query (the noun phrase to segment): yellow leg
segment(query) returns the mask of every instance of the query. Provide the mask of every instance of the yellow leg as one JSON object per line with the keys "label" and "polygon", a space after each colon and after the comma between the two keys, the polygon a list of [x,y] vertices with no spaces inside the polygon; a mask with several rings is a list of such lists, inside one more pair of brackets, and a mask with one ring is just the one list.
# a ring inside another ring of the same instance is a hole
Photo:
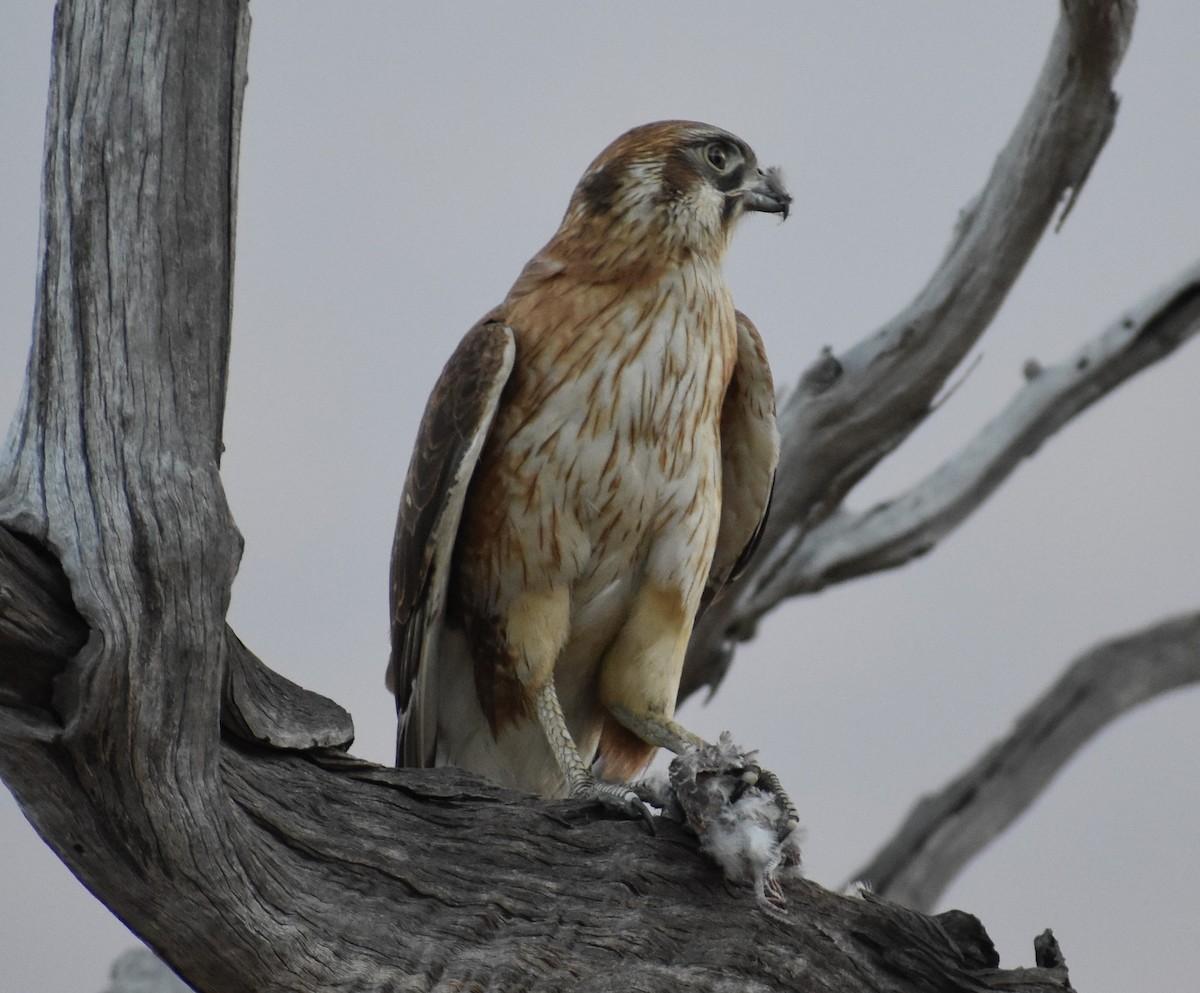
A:
{"label": "yellow leg", "polygon": [[568,785],[569,796],[576,799],[593,799],[631,816],[641,816],[653,834],[654,828],[650,810],[633,789],[624,784],[599,782],[592,777],[566,724],[553,680],[549,680],[538,695],[535,706],[537,717]]}
{"label": "yellow leg", "polygon": [[[672,733],[668,728],[683,732],[672,720],[692,619],[680,591],[663,586],[647,585],[638,594],[633,609],[602,663],[600,683],[601,702],[631,731],[650,744],[661,745],[678,752],[695,737],[685,733]],[[626,718],[618,716],[618,709]]]}
{"label": "yellow leg", "polygon": [[663,747],[676,754],[680,754],[690,747],[697,747],[707,744],[702,738],[686,729],[672,718],[658,713],[649,712],[639,714],[622,705],[609,705],[609,712],[620,724],[646,743],[659,747]]}
{"label": "yellow leg", "polygon": [[[679,591],[657,586],[649,586],[641,592],[629,619],[605,657],[601,674],[601,699],[614,720],[642,742],[655,747],[664,747],[677,754],[707,743],[674,720],[674,707],[693,618]],[[772,794],[785,816],[785,835],[797,826],[799,819],[796,809],[774,773],[755,766],[748,770],[750,782]]]}
{"label": "yellow leg", "polygon": [[[682,754],[688,749],[707,745],[705,741],[672,719],[653,714],[635,714],[620,705],[609,708],[612,716],[630,732],[650,744],[668,749],[676,754]],[[799,826],[800,821],[797,809],[774,772],[753,763],[740,774],[748,786],[755,786],[773,796],[776,804],[784,815],[784,823],[778,835],[782,841]]]}

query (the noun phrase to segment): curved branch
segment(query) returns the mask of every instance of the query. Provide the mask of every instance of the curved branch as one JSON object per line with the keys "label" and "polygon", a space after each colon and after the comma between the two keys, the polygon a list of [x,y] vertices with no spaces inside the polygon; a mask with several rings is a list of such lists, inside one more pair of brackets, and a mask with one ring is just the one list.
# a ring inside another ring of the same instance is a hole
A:
{"label": "curved branch", "polygon": [[[228,728],[222,740],[216,811],[174,811],[193,823],[218,814],[223,837],[181,859],[182,825],[151,848],[112,834],[112,822],[94,809],[76,770],[78,760],[52,713],[0,684],[0,774],[55,852],[134,929],[198,988],[227,991],[386,988],[420,976],[488,988],[613,991],[685,984],[695,990],[792,989],[802,973],[843,991],[922,990],[934,983],[951,993],[990,989],[1063,990],[1067,971],[1059,959],[1035,969],[997,970],[995,952],[977,920],[959,912],[930,919],[881,902],[840,897],[804,880],[785,881],[790,916],[759,914],[752,887],[727,884],[683,827],[662,819],[654,837],[629,820],[595,820],[602,812],[579,803],[541,800],[493,787],[455,770],[400,770],[374,766],[332,749],[293,751],[242,741]],[[73,615],[65,582],[39,583],[41,610],[59,626]],[[24,572],[30,555],[42,569],[46,553],[17,552],[0,527],[0,584]],[[207,876],[201,894],[175,877],[167,886],[161,874],[191,870]],[[0,624],[0,659],[7,659],[17,639]],[[51,656],[55,674],[65,671],[71,660],[69,645]],[[36,604],[14,593],[16,611]]]}
{"label": "curved branch", "polygon": [[1026,364],[1027,382],[1005,409],[960,452],[907,492],[857,515],[839,510],[807,533],[797,546],[785,546],[770,561],[770,577],[738,606],[750,617],[761,616],[787,597],[818,591],[826,586],[866,574],[897,567],[930,550],[981,505],[1019,465],[1068,422],[1131,377],[1169,355],[1200,331],[1200,265],[1199,261],[1130,310],[1066,360],[1050,367]]}
{"label": "curved branch", "polygon": [[[0,772],[41,834],[77,875],[195,987],[225,991],[448,987],[619,990],[685,985],[694,989],[827,987],[845,990],[1063,989],[1067,976],[1058,956],[1038,953],[1046,968],[1000,972],[983,930],[962,915],[931,919],[875,900],[842,898],[799,880],[786,886],[793,915],[784,921],[752,912],[750,891],[726,884],[680,827],[664,822],[655,838],[628,821],[595,820],[595,808],[513,795],[450,771],[388,770],[310,744],[340,740],[338,711],[300,695],[287,711],[262,694],[278,692],[224,625],[240,545],[217,474],[229,335],[237,147],[248,28],[245,2],[64,0],[58,8],[46,162],[46,198],[35,341],[23,404],[0,475],[0,523],[27,537],[18,543],[59,561],[70,590],[52,608],[71,615],[34,665],[23,667],[10,650],[29,634],[0,623]],[[901,322],[845,355],[831,383],[812,377],[785,411],[791,455],[781,479],[781,506],[801,522],[905,434],[892,421],[913,425],[970,337],[944,328],[985,325],[1015,272],[976,290],[969,275],[992,256],[1017,269],[1065,190],[1078,188],[1112,118],[1109,82],[1129,34],[1120,5],[1071,0],[1035,103],[1005,156],[977,209],[967,216],[944,269]],[[12,617],[57,583],[52,567],[39,583],[12,583]],[[21,549],[0,541],[1,575],[25,575]],[[804,468],[805,443],[818,435],[825,454]],[[888,402],[866,409],[860,399],[882,383]],[[914,391],[900,390],[895,377],[922,378]]]}
{"label": "curved branch", "polygon": [[1136,5],[1130,0],[1064,0],[1060,20],[1034,91],[981,193],[963,209],[946,255],[916,299],[886,325],[836,358],[828,351],[804,374],[779,413],[783,445],[768,527],[758,553],[738,587],[712,607],[695,628],[679,699],[706,685],[716,687],[730,662],[732,643],[752,636],[757,615],[744,609],[744,601],[773,582],[778,561],[787,559],[809,530],[838,507],[850,489],[924,420],[949,375],[986,329],[1061,204],[1075,198],[1112,130],[1118,102],[1110,87],[1129,41]]}
{"label": "curved branch", "polygon": [[[414,772],[370,766],[331,752],[285,753],[225,743],[220,774],[228,799],[228,843],[215,849],[206,907],[177,899],[155,879],[154,850],[120,853],[100,820],[79,819],[69,787],[72,760],[54,734],[0,707],[0,767],[22,804],[38,812],[50,843],[100,894],[125,893],[125,918],[198,989],[228,991],[408,988],[421,976],[450,988],[622,991],[633,989],[795,989],[806,975],[824,987],[848,991],[945,989],[950,993],[996,987],[1049,992],[1064,988],[1065,968],[997,970],[995,953],[978,923],[965,915],[930,919],[875,900],[848,899],[801,880],[786,883],[790,914],[786,919],[758,913],[750,887],[733,887],[700,855],[693,838],[671,822],[662,822],[655,837],[628,821],[591,820],[596,811],[576,803],[541,801],[495,789],[451,770]],[[231,871],[248,876],[251,913],[220,926],[210,911],[228,908],[223,876]]]}
{"label": "curved branch", "polygon": [[936,794],[921,799],[892,838],[853,878],[869,881],[879,895],[919,910],[930,911],[947,885],[963,867],[1025,811],[1076,752],[1110,722],[1157,695],[1200,681],[1200,616],[1200,611],[1170,619],[1095,647],[1073,662],[1054,686],[1016,721],[1013,731]]}
{"label": "curved branch", "polygon": [[[68,661],[86,646],[89,628],[72,603],[69,583],[58,562],[35,543],[0,526],[0,648],[0,703],[7,697],[14,705],[52,707],[55,680],[62,674]],[[221,716],[223,726],[242,740],[288,749],[345,748],[353,741],[353,724],[349,714],[335,702],[301,687],[267,667],[245,647],[229,627],[224,628],[228,667],[223,692]]]}

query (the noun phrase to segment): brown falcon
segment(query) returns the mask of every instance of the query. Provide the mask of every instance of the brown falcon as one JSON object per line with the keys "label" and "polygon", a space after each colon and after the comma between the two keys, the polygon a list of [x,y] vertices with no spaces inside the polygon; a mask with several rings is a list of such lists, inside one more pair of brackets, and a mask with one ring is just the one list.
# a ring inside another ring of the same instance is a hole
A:
{"label": "brown falcon", "polygon": [[749,558],[766,514],[778,453],[772,380],[759,336],[749,319],[735,309],[721,269],[732,230],[746,210],[787,215],[791,200],[777,171],[760,169],[748,144],[730,133],[701,123],[670,121],[637,127],[615,140],[584,172],[556,235],[523,269],[504,301],[469,330],[441,374],[424,413],[400,505],[391,566],[392,648],[387,680],[399,712],[398,765],[459,765],[500,783],[547,795],[592,796],[630,810],[645,810],[625,783],[644,768],[660,745],[678,753],[701,740],[673,719],[682,667],[695,616]]}

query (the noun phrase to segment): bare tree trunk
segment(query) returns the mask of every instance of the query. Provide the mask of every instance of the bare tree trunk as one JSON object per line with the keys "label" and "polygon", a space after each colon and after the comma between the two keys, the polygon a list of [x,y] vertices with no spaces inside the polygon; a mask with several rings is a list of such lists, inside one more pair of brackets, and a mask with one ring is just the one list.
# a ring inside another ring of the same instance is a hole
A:
{"label": "bare tree trunk", "polygon": [[[845,898],[801,880],[789,884],[786,919],[758,913],[749,889],[726,884],[682,827],[664,820],[656,837],[580,803],[544,801],[507,792],[453,771],[386,770],[344,754],[353,732],[342,708],[279,678],[250,655],[224,622],[241,545],[218,476],[229,338],[238,140],[249,22],[244,2],[77,0],[58,7],[46,161],[41,275],[28,380],[0,472],[0,772],[42,836],[88,887],[201,992],[457,988],[615,991],[644,989],[1061,990],[1070,986],[1053,938],[1039,939],[1035,969],[1002,970],[978,921],[958,913],[931,918],[869,896]],[[907,313],[842,357],[826,357],[806,375],[784,409],[787,452],[770,539],[748,586],[697,636],[689,686],[719,681],[730,637],[742,637],[765,606],[739,615],[750,596],[767,589],[815,523],[832,513],[850,486],[922,420],[953,367],[986,326],[1066,192],[1076,196],[1113,123],[1111,82],[1130,35],[1133,4],[1071,0],[1029,107],[939,271]]]}

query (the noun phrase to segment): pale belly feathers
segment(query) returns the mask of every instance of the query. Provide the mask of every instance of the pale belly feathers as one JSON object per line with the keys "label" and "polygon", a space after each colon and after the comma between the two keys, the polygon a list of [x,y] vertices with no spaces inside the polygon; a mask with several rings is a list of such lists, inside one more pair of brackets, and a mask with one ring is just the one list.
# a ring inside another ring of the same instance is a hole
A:
{"label": "pale belly feathers", "polygon": [[[567,722],[586,762],[595,756],[603,715],[597,712],[597,675],[606,651],[619,634],[640,591],[648,585],[678,592],[690,629],[712,558],[721,511],[720,413],[737,348],[733,304],[719,283],[697,309],[661,306],[649,321],[636,319],[645,314],[612,315],[606,327],[583,334],[558,355],[536,350],[531,361],[543,361],[541,397],[522,414],[514,402],[507,421],[495,424],[503,444],[505,472],[493,478],[506,509],[488,561],[461,560],[461,567],[490,582],[494,609],[504,617],[507,599],[522,590],[570,588],[570,635],[555,667],[555,683]],[[562,779],[535,720],[506,728],[494,744],[487,723],[479,718],[468,645],[460,632],[446,631],[439,683],[439,758],[507,784],[545,793],[561,792]],[[675,683],[661,689],[673,702],[679,676],[676,665],[658,677]],[[697,286],[677,296],[696,304]],[[702,327],[695,310],[717,317]]]}

